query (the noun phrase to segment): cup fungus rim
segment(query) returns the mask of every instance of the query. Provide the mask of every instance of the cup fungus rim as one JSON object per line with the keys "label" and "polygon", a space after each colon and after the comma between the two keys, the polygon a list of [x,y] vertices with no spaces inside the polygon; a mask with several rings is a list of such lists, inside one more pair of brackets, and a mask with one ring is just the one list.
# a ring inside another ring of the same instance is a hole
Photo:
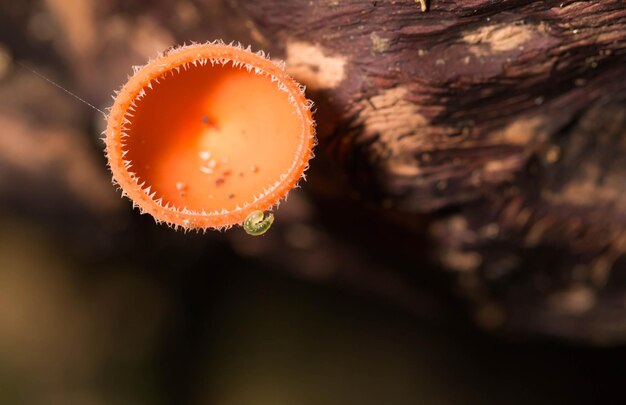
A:
{"label": "cup fungus rim", "polygon": [[[134,72],[114,97],[114,103],[109,112],[105,134],[106,154],[113,177],[113,182],[121,188],[122,195],[128,197],[141,212],[150,214],[158,224],[163,222],[176,228],[204,230],[211,229],[224,229],[243,222],[251,212],[270,210],[277,206],[290,190],[296,187],[307,169],[316,143],[315,132],[315,124],[312,117],[312,102],[304,96],[305,87],[296,82],[285,70],[284,63],[271,60],[263,51],[253,53],[250,46],[244,48],[239,44],[227,44],[221,41],[204,43],[193,43],[170,49],[139,67],[133,67]],[[301,128],[299,143],[290,166],[273,185],[263,187],[263,192],[251,202],[233,209],[208,212],[199,212],[173,206],[168,203],[163,204],[163,198],[155,199],[156,193],[132,172],[132,162],[123,159],[127,152],[123,148],[135,101],[146,95],[145,89],[160,78],[167,80],[168,73],[179,73],[186,65],[203,66],[208,64],[244,68],[253,74],[262,74],[277,85],[278,89],[287,93],[289,101],[300,118]]]}

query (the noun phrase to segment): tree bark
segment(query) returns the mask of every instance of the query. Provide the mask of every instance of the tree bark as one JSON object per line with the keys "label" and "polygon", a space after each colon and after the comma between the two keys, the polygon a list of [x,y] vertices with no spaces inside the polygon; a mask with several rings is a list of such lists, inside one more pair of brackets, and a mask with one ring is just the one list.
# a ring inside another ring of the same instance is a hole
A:
{"label": "tree bark", "polygon": [[319,151],[339,165],[360,198],[375,203],[406,225],[416,215],[428,219],[412,232],[428,235],[434,246],[432,258],[455,274],[461,291],[475,306],[476,320],[485,327],[515,334],[540,334],[605,343],[625,341],[626,333],[626,147],[626,7],[622,1],[431,1],[427,12],[421,12],[418,2],[344,0],[311,2],[307,0],[252,2],[232,0],[229,4],[246,19],[254,39],[286,61],[289,70],[306,85],[318,108]]}

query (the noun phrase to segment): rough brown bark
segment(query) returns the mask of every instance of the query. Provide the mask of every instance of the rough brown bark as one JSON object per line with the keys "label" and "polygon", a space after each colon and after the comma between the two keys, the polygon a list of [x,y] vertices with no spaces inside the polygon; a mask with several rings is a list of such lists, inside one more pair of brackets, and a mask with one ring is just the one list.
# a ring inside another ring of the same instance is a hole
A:
{"label": "rough brown bark", "polygon": [[476,317],[483,326],[517,333],[544,334],[602,342],[623,341],[626,337],[626,263],[623,257],[626,244],[626,7],[622,1],[433,1],[425,14],[414,1],[371,1],[349,0],[311,2],[307,0],[252,2],[232,0],[230,4],[248,18],[257,40],[285,58],[291,71],[308,85],[319,107],[320,149],[338,162],[361,197],[400,212],[403,223],[413,214],[429,214],[428,232],[436,247],[434,256],[445,268],[457,272],[460,289],[476,306]]}

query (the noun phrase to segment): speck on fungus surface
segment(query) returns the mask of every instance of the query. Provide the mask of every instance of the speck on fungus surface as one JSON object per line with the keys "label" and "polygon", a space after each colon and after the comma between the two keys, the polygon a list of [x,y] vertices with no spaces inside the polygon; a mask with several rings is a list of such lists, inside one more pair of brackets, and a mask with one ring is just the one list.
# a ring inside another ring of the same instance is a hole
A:
{"label": "speck on fungus surface", "polygon": [[142,211],[150,214],[159,222],[191,229],[222,228],[241,223],[253,212],[271,209],[296,185],[308,165],[315,137],[309,102],[305,98],[302,87],[284,72],[284,68],[260,54],[222,43],[186,45],[175,49],[137,69],[117,95],[109,116],[106,134],[106,151],[113,176],[124,192]]}

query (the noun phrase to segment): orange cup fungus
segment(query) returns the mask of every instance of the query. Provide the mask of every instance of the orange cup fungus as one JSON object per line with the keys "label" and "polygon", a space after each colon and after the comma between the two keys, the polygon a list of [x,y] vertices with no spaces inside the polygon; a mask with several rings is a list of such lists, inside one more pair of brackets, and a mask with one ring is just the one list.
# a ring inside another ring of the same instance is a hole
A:
{"label": "orange cup fungus", "polygon": [[295,186],[307,168],[314,144],[315,134],[310,102],[304,97],[304,89],[285,72],[283,67],[270,60],[262,53],[254,53],[241,47],[219,43],[186,45],[172,50],[139,68],[118,93],[109,115],[105,141],[107,156],[114,180],[141,211],[151,214],[156,221],[187,229],[222,229],[258,218],[259,211],[271,210]]}

